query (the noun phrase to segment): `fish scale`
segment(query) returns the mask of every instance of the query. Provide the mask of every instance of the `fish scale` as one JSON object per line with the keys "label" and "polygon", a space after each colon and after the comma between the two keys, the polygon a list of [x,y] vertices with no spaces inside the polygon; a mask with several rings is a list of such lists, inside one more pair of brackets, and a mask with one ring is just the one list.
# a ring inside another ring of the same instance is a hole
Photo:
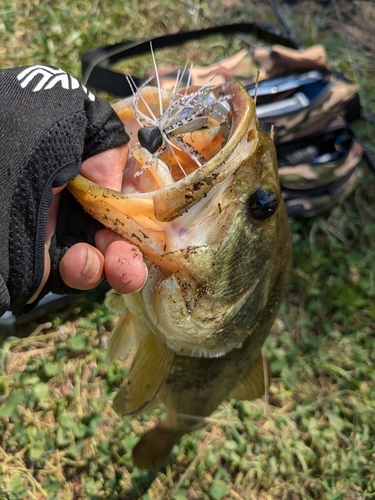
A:
{"label": "fish scale", "polygon": [[[160,468],[166,464],[171,450],[183,435],[204,425],[204,421],[225,398],[254,399],[263,395],[269,379],[268,366],[261,350],[283,299],[291,258],[291,235],[285,208],[280,191],[275,150],[272,140],[260,130],[253,101],[242,85],[234,82],[203,89],[213,98],[229,107],[225,134],[218,136],[215,123],[208,121],[208,127],[195,131],[194,149],[212,152],[201,167],[182,155],[179,160],[188,174],[180,177],[176,170],[165,164],[161,156],[154,158],[150,167],[133,177],[149,160],[151,153],[143,149],[133,140],[130,144],[131,158],[124,170],[124,194],[107,191],[78,176],[68,187],[86,210],[110,229],[137,245],[143,253],[149,269],[148,281],[139,292],[119,296],[115,291],[110,292],[106,303],[122,316],[108,342],[110,363],[119,355],[129,360],[128,352],[133,352],[129,373],[114,401],[114,409],[123,417],[144,413],[155,404],[164,403],[167,413],[166,418],[143,436],[133,450],[134,465],[143,468]],[[157,107],[161,91],[163,103],[172,92],[144,86],[140,91],[141,95],[118,104],[115,108],[127,128],[137,129],[135,106],[146,100],[153,109]],[[127,184],[132,184],[131,192],[127,192]],[[195,87],[190,93],[199,94]]]}

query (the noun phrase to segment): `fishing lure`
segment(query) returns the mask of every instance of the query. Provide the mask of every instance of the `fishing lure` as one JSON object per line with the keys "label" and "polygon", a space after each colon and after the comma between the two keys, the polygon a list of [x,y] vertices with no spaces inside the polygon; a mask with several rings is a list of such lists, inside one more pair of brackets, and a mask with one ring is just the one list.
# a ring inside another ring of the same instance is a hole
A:
{"label": "fishing lure", "polygon": [[[139,146],[133,148],[141,147],[146,149],[152,155],[135,174],[136,178],[154,163],[165,153],[167,157],[173,157],[186,177],[187,175],[177,154],[176,150],[185,152],[193,160],[197,167],[201,167],[207,160],[191,143],[186,140],[185,136],[202,129],[216,126],[220,126],[223,138],[228,137],[229,133],[230,109],[229,100],[231,96],[225,95],[217,97],[209,86],[210,81],[196,91],[188,91],[189,84],[185,90],[179,90],[186,68],[177,75],[176,82],[168,103],[163,102],[162,92],[155,61],[154,59],[159,99],[158,113],[152,110],[141,92],[153,78],[147,80],[141,87],[137,88],[134,82],[128,77],[129,83],[133,89],[134,101],[133,99],[134,114],[140,126],[138,133]],[[140,108],[142,103],[144,111]]]}

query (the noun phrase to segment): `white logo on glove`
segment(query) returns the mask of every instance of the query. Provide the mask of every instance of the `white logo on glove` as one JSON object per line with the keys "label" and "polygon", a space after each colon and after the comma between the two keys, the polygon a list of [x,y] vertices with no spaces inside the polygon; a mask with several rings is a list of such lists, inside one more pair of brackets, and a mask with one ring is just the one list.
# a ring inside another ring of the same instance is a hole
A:
{"label": "white logo on glove", "polygon": [[83,85],[75,78],[69,75],[61,69],[57,69],[42,65],[37,65],[27,68],[20,73],[17,78],[21,83],[21,87],[24,88],[30,84],[35,77],[41,77],[38,82],[32,90],[35,92],[42,90],[47,90],[52,88],[59,83],[63,89],[73,90],[81,87],[91,101],[95,101],[95,96]]}

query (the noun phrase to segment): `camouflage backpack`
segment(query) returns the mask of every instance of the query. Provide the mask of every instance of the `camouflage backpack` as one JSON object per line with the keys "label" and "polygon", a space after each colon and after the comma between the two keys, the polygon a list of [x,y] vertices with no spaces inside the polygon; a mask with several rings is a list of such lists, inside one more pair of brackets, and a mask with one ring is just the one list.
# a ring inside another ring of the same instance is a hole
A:
{"label": "camouflage backpack", "polygon": [[[232,34],[237,32],[250,33],[273,45],[252,50],[242,50],[233,56],[207,67],[194,66],[190,72],[185,72],[184,79],[192,85],[205,85],[210,79],[213,85],[234,79],[243,83],[251,95],[256,96],[257,112],[262,128],[267,132],[272,129],[278,157],[280,181],[289,216],[297,217],[309,217],[326,212],[343,199],[353,190],[362,171],[358,166],[364,154],[363,148],[350,123],[360,117],[360,104],[356,86],[339,73],[328,66],[324,47],[317,45],[304,50],[299,48],[295,42],[274,29],[259,23],[242,23],[171,35],[167,35],[138,42],[126,42],[97,49],[81,55],[84,83],[122,98],[132,94],[126,76],[109,68],[110,64],[122,59],[149,52],[151,41],[154,50],[219,33]],[[177,73],[176,68],[158,68],[161,85],[166,87],[174,85]],[[153,75],[152,70],[141,79],[132,77],[137,86]]]}

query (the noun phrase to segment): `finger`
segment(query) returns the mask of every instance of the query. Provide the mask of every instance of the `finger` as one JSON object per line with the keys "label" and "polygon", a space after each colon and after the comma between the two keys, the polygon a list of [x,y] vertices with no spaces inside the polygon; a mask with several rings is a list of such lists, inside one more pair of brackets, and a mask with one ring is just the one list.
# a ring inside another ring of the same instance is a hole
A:
{"label": "finger", "polygon": [[115,241],[124,241],[128,246],[133,246],[123,238],[117,234],[107,229],[99,229],[95,234],[95,245],[101,252],[104,255],[109,245]]}
{"label": "finger", "polygon": [[64,256],[61,260],[59,268],[60,274],[63,280],[69,287],[80,290],[88,290],[93,288],[100,284],[104,278],[104,256],[98,249],[86,243],[77,243],[67,250]]}
{"label": "finger", "polygon": [[43,289],[48,279],[50,271],[51,264],[49,252],[49,248],[51,243],[51,239],[56,227],[56,223],[58,207],[60,199],[60,195],[58,193],[62,190],[64,186],[60,188],[54,188],[53,191],[55,195],[49,210],[46,228],[45,244],[44,253],[44,271],[43,275],[42,280],[38,288],[31,298],[28,300],[27,304],[33,303],[37,298]]}
{"label": "finger", "polygon": [[138,290],[143,286],[147,278],[148,272],[141,253],[134,245],[108,230],[104,229],[97,232],[95,238],[95,243],[97,247],[105,256],[105,272],[107,280],[112,287],[120,293],[127,293]]}
{"label": "finger", "polygon": [[134,246],[125,241],[115,241],[108,246],[105,255],[105,272],[108,283],[119,293],[127,293],[139,290],[144,284],[147,278],[147,268],[143,262],[142,256],[138,249]]}
{"label": "finger", "polygon": [[43,289],[47,281],[50,271],[51,263],[49,253],[49,249],[48,251],[49,246],[45,245],[44,251],[45,257],[44,255],[45,261],[44,272],[42,280],[37,290],[32,297],[28,300],[27,304],[30,304],[34,302],[37,298]]}
{"label": "finger", "polygon": [[52,190],[54,194],[53,200],[49,209],[47,222],[46,229],[45,243],[48,249],[50,246],[52,237],[55,232],[56,228],[56,223],[57,219],[58,209],[61,197],[61,192],[64,188],[66,184],[59,188],[55,188]]}
{"label": "finger", "polygon": [[81,174],[92,181],[101,186],[115,190],[120,192],[122,185],[123,172],[128,157],[129,149],[128,145],[125,145],[102,152],[84,161],[81,167]]}

